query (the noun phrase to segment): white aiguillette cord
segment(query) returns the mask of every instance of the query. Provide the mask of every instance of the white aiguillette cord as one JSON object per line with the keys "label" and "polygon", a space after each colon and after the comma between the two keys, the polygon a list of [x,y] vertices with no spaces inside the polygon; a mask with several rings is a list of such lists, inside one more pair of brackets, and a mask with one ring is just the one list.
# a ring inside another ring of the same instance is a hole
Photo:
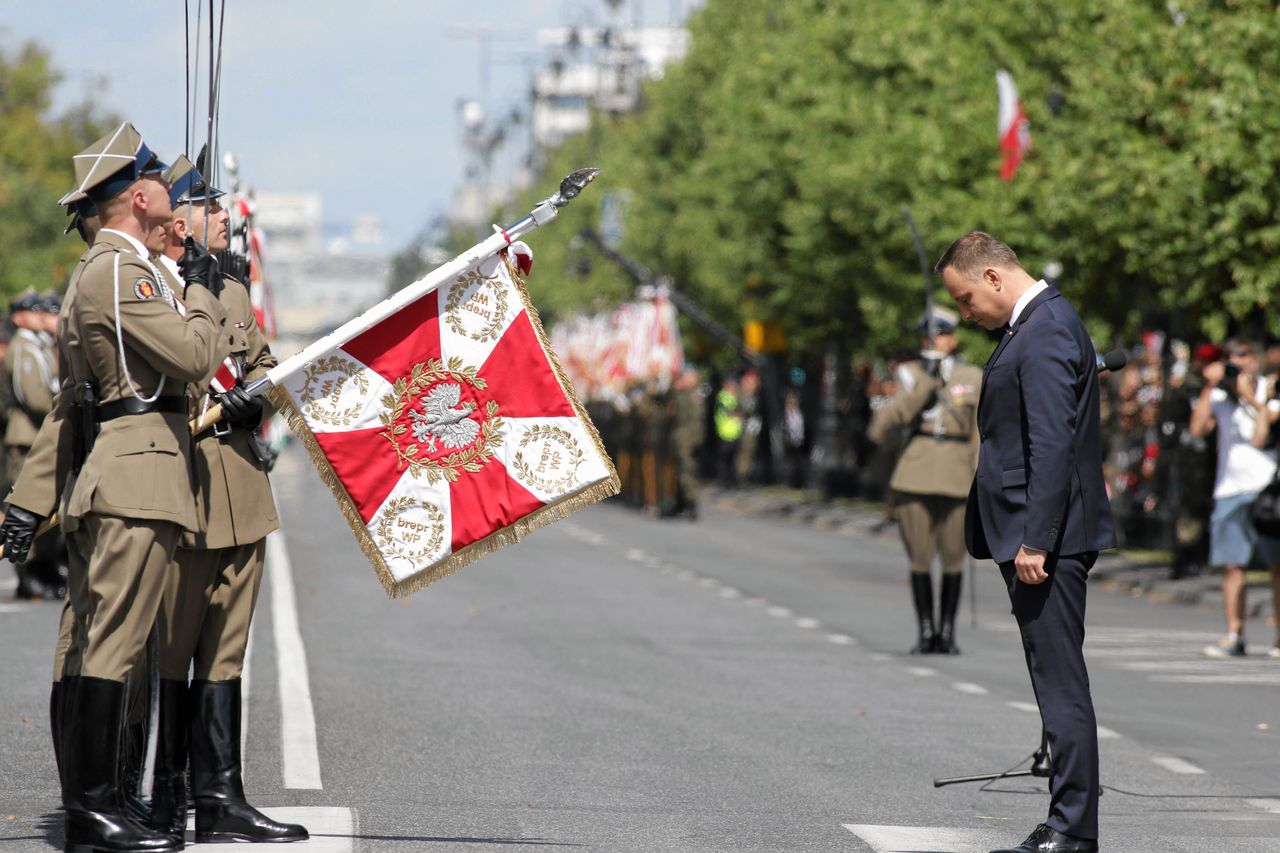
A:
{"label": "white aiguillette cord", "polygon": [[[164,388],[166,377],[162,374],[154,394],[149,397],[144,396],[138,389],[131,375],[127,364],[120,311],[120,253],[116,251],[114,261],[114,303],[116,336],[121,367],[124,373],[129,390],[134,397],[147,404],[151,403],[159,398]],[[161,287],[159,273],[151,264],[149,259],[144,258],[156,278],[157,288]]]}

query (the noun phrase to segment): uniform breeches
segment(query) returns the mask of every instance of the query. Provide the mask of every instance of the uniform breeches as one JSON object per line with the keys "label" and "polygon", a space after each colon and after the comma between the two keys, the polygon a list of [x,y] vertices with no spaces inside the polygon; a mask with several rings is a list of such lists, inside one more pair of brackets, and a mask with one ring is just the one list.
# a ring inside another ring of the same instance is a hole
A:
{"label": "uniform breeches", "polygon": [[265,539],[252,544],[210,550],[181,548],[175,554],[175,565],[165,586],[159,621],[161,640],[161,678],[185,681],[190,663],[194,660],[194,679],[226,681],[241,677],[251,622],[260,587],[265,549]]}
{"label": "uniform breeches", "polygon": [[74,639],[78,624],[83,624],[83,619],[77,619],[77,612],[82,616],[87,613],[89,597],[88,589],[87,562],[79,553],[80,539],[73,535],[67,538],[68,560],[67,594],[64,599],[55,649],[53,681],[60,681],[64,674],[74,675],[80,672],[80,658],[74,647]]}
{"label": "uniform breeches", "polygon": [[918,573],[929,573],[935,552],[939,555],[943,573],[956,573],[961,571],[966,553],[964,535],[965,499],[945,496],[894,492],[894,510],[901,536],[909,558],[911,571]]}
{"label": "uniform breeches", "polygon": [[68,589],[84,600],[71,602],[74,613],[71,648],[68,652],[66,674],[124,681],[140,656],[157,616],[167,570],[182,531],[172,522],[89,514],[80,519],[80,528],[72,535],[71,574],[83,573],[82,579],[72,580]]}

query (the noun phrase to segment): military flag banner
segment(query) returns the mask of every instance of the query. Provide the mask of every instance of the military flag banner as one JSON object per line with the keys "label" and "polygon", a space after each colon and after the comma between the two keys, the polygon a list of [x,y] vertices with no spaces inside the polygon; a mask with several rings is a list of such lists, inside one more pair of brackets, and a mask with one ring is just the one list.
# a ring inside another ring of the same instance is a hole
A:
{"label": "military flag banner", "polygon": [[555,357],[507,250],[483,258],[344,343],[314,357],[275,388],[271,395],[305,443],[323,480],[329,485],[387,593],[395,597],[409,594],[536,529],[619,491],[618,478],[593,426]]}

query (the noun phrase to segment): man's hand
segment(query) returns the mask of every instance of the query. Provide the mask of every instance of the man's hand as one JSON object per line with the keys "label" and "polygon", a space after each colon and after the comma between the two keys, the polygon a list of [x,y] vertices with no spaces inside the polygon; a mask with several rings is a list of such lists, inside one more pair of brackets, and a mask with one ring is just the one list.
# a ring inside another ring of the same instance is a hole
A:
{"label": "man's hand", "polygon": [[1021,582],[1032,585],[1037,585],[1048,579],[1048,575],[1044,570],[1047,552],[1022,545],[1014,561],[1017,577]]}
{"label": "man's hand", "polygon": [[256,428],[261,422],[263,411],[263,403],[260,397],[248,395],[243,386],[237,385],[226,392],[220,397],[224,418],[235,425]]}
{"label": "man's hand", "polygon": [[0,542],[5,548],[4,556],[12,563],[19,564],[26,561],[35,534],[43,518],[15,505],[10,505],[4,520],[0,525]]}
{"label": "man's hand", "polygon": [[222,279],[216,258],[193,240],[188,238],[185,244],[185,251],[177,263],[180,271],[187,286],[198,285],[205,287],[216,297],[221,291]]}

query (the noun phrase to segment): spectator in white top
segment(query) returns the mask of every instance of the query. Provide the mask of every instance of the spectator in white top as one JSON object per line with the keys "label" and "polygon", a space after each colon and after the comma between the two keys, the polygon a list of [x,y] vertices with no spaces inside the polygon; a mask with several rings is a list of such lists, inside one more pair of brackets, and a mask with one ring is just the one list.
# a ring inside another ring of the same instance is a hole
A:
{"label": "spectator in white top", "polygon": [[[1210,564],[1224,566],[1223,587],[1227,633],[1220,641],[1205,648],[1205,654],[1215,658],[1238,657],[1246,654],[1244,632],[1246,589],[1246,571],[1254,555],[1269,568],[1280,632],[1280,540],[1259,536],[1249,521],[1249,505],[1270,482],[1276,471],[1276,450],[1267,446],[1272,425],[1280,416],[1280,400],[1273,399],[1275,388],[1259,372],[1260,364],[1255,344],[1235,339],[1226,346],[1227,362],[1212,362],[1203,369],[1205,385],[1192,412],[1190,430],[1193,436],[1203,437],[1217,427],[1217,466],[1210,534]],[[1280,640],[1268,655],[1280,660]]]}

